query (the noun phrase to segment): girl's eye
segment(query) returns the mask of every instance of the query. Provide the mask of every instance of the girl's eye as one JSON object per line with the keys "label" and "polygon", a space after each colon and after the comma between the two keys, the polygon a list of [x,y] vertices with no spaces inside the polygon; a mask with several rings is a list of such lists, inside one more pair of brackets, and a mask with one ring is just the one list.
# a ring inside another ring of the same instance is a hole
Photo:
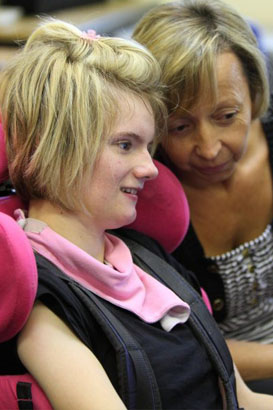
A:
{"label": "girl's eye", "polygon": [[131,142],[127,141],[120,141],[118,144],[121,149],[125,151],[128,151],[131,147],[132,146]]}

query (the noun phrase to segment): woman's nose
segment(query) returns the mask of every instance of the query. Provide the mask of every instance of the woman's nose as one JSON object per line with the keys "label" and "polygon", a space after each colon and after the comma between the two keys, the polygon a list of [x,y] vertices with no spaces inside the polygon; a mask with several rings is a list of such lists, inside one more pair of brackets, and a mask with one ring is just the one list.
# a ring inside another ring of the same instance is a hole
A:
{"label": "woman's nose", "polygon": [[221,141],[215,130],[210,127],[201,127],[203,128],[199,130],[198,138],[197,136],[195,150],[197,155],[207,160],[211,160],[216,158],[218,155],[220,151],[222,146]]}

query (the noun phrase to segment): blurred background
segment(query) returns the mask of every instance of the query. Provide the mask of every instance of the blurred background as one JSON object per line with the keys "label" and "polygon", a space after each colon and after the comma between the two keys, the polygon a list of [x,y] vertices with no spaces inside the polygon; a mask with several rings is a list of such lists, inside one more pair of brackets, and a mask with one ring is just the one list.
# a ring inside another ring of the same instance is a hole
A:
{"label": "blurred background", "polygon": [[[95,29],[99,34],[116,35],[124,37],[129,37],[135,24],[142,15],[152,7],[157,4],[169,0],[0,0],[0,69],[14,54],[18,49],[18,45],[22,44],[40,21],[40,17],[49,15],[73,23],[83,30],[91,28]],[[248,0],[226,0],[226,2],[235,8],[250,21],[255,30],[259,40],[261,48],[266,52],[273,55],[273,0],[262,0],[251,2]]]}
{"label": "blurred background", "polygon": [[224,0],[229,4],[235,8],[235,9],[252,22],[258,27],[260,34],[260,39],[264,48],[269,50],[273,53],[273,0],[261,0],[257,1],[243,0]]}

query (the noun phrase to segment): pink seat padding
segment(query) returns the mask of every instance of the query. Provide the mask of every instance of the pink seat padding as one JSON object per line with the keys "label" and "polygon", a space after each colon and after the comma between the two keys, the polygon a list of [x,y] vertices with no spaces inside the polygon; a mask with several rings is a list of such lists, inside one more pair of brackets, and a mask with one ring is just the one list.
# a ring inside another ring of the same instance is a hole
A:
{"label": "pink seat padding", "polygon": [[16,392],[17,382],[31,383],[31,388],[33,407],[34,410],[52,410],[52,407],[44,393],[35,380],[30,374],[23,374],[25,375],[20,375],[0,376],[0,410],[18,410],[17,396]]}
{"label": "pink seat padding", "polygon": [[0,200],[0,212],[1,212],[8,215],[13,218],[14,214],[14,211],[19,208],[21,209],[25,209],[25,205],[23,203],[16,195],[11,195],[13,196],[1,197]]}
{"label": "pink seat padding", "polygon": [[[21,208],[25,208],[24,204],[22,202],[17,196],[13,195],[6,197],[1,197],[0,200],[0,212],[2,212],[12,217],[14,213],[15,209]],[[0,183],[6,181],[9,177],[7,160],[5,148],[4,134],[1,122],[0,125]]]}
{"label": "pink seat padding", "polygon": [[0,183],[8,179],[9,175],[8,173],[7,160],[5,147],[4,134],[2,125],[0,122]]}
{"label": "pink seat padding", "polygon": [[187,199],[181,184],[175,175],[164,165],[158,161],[153,160],[158,169],[159,173],[156,179],[146,182],[144,188],[138,195],[137,210],[137,216],[135,221],[127,227],[144,233],[155,239],[169,252],[173,252],[182,241],[187,231],[189,224],[189,208]]}
{"label": "pink seat padding", "polygon": [[1,301],[0,306],[0,343],[11,338],[18,332],[19,332],[25,323],[33,305],[37,289],[37,269],[33,251],[27,238],[23,230],[11,217],[0,212],[0,288]]}

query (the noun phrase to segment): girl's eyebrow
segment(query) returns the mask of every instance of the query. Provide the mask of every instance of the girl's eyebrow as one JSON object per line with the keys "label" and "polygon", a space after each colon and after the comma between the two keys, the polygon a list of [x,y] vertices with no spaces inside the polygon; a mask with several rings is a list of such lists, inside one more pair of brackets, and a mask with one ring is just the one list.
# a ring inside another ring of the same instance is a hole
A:
{"label": "girl's eyebrow", "polygon": [[141,139],[141,137],[137,134],[133,132],[125,131],[121,132],[120,132],[113,135],[113,136],[118,137],[129,137],[137,139]]}
{"label": "girl's eyebrow", "polygon": [[[140,135],[133,132],[128,132],[124,131],[113,135],[114,138],[125,138],[127,137],[132,138],[138,142],[143,142],[144,139],[145,141],[145,138]],[[151,141],[149,141],[149,144],[153,142],[155,135],[154,133],[151,138]]]}

